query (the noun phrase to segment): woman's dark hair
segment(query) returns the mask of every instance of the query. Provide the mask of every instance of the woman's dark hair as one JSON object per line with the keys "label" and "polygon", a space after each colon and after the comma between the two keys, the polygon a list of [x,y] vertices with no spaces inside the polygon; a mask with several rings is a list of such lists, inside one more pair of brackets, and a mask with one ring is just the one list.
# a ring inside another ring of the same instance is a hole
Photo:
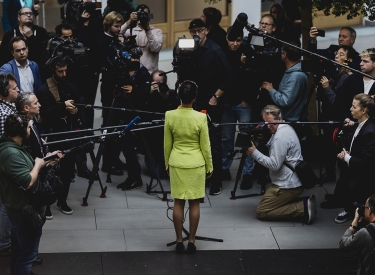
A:
{"label": "woman's dark hair", "polygon": [[375,194],[374,194],[369,197],[368,202],[371,212],[375,214]]}
{"label": "woman's dark hair", "polygon": [[347,52],[347,59],[352,59],[352,63],[358,55],[354,48],[350,46],[345,45],[341,45],[340,44],[339,49],[341,48],[345,51]]}
{"label": "woman's dark hair", "polygon": [[188,80],[183,81],[178,88],[178,94],[182,103],[184,104],[188,104],[192,102],[196,97],[197,96],[198,88],[197,84],[195,82]]}
{"label": "woman's dark hair", "polygon": [[212,26],[217,25],[221,22],[222,16],[222,15],[221,11],[215,8],[211,7],[207,7],[203,9],[203,13],[206,17],[206,26]]}
{"label": "woman's dark hair", "polygon": [[369,117],[370,118],[374,120],[375,120],[375,104],[374,99],[372,96],[362,93],[355,95],[353,99],[358,101],[359,105],[362,109],[367,109],[367,113]]}
{"label": "woman's dark hair", "polygon": [[10,114],[6,119],[4,125],[4,135],[10,137],[15,137],[17,136],[24,137],[26,136],[29,119],[27,116],[20,114]]}

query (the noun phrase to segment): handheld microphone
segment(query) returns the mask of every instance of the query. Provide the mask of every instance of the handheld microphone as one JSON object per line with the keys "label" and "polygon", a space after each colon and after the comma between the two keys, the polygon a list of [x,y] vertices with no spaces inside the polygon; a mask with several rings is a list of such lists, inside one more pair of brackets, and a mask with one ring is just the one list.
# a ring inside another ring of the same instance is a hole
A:
{"label": "handheld microphone", "polygon": [[247,24],[248,16],[244,13],[240,13],[237,17],[231,28],[230,32],[228,32],[227,37],[228,40],[233,42],[234,41],[240,36],[242,35],[243,29]]}
{"label": "handheld microphone", "polygon": [[134,127],[137,122],[141,120],[142,119],[138,116],[136,116],[124,129],[125,133],[127,131],[129,131]]}

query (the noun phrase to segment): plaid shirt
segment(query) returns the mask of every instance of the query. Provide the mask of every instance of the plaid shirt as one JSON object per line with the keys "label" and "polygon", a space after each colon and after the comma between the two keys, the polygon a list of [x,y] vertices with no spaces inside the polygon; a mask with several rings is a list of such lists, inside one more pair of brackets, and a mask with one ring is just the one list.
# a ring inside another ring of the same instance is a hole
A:
{"label": "plaid shirt", "polygon": [[3,135],[4,133],[4,126],[6,118],[11,114],[16,113],[17,111],[14,103],[9,103],[1,99],[0,100],[0,135]]}

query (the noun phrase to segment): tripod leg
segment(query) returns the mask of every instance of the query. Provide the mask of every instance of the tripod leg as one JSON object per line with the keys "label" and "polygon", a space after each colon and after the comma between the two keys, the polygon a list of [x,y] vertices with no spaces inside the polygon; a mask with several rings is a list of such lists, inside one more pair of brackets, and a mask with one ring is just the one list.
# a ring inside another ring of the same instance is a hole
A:
{"label": "tripod leg", "polygon": [[231,191],[231,200],[235,200],[236,198],[235,194],[238,184],[238,183],[241,178],[243,169],[247,155],[246,154],[244,150],[242,153],[242,154],[239,166],[237,171],[236,180],[233,191]]}

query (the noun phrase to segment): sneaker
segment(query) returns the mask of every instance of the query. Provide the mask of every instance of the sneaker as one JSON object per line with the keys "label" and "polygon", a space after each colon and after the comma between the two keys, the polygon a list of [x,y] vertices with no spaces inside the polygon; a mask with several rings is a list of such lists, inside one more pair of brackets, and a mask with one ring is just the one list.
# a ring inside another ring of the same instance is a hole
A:
{"label": "sneaker", "polygon": [[249,174],[244,174],[242,180],[242,181],[240,185],[240,189],[243,190],[248,190],[252,188],[253,186],[252,180],[252,176]]}
{"label": "sneaker", "polygon": [[316,199],[314,195],[313,195],[305,201],[305,223],[309,225],[312,223],[315,218],[315,216],[317,212],[316,203]]}
{"label": "sneaker", "polygon": [[124,191],[129,191],[138,189],[143,187],[143,183],[141,178],[136,179],[132,179],[128,177],[125,181],[124,183],[120,184],[121,186],[119,187],[119,186],[116,188],[121,188]]}
{"label": "sneaker", "polygon": [[219,195],[221,193],[222,189],[222,187],[215,184],[211,184],[210,191],[209,190],[209,195]]}
{"label": "sneaker", "polygon": [[63,214],[70,215],[73,213],[73,210],[68,206],[66,202],[62,204],[57,203],[57,209],[59,209]]}
{"label": "sneaker", "polygon": [[335,222],[340,224],[352,219],[353,218],[351,214],[348,211],[347,213],[344,209],[344,211],[341,211],[335,219]]}
{"label": "sneaker", "polygon": [[50,208],[49,204],[46,208],[45,216],[47,220],[52,220],[53,218],[53,216],[50,209]]}
{"label": "sneaker", "polygon": [[228,169],[222,169],[222,180],[231,180],[232,176],[231,178],[230,170]]}

